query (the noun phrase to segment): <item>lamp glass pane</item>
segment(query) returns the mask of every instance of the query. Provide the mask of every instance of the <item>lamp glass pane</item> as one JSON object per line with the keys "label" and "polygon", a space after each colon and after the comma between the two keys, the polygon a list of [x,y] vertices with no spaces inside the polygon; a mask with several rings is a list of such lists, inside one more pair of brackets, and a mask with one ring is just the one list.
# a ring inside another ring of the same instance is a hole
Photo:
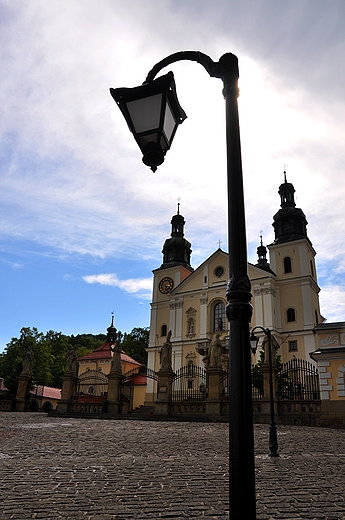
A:
{"label": "lamp glass pane", "polygon": [[140,146],[142,149],[146,147],[149,143],[153,142],[156,143],[157,141],[157,131],[156,133],[152,133],[144,135],[145,136],[140,136],[138,139],[140,143]]}
{"label": "lamp glass pane", "polygon": [[175,121],[172,112],[168,103],[167,102],[165,114],[164,124],[163,128],[166,136],[170,144],[171,137],[173,133],[173,131],[175,127]]}
{"label": "lamp glass pane", "polygon": [[133,123],[135,132],[139,133],[155,129],[159,127],[161,110],[162,92],[154,95],[139,99],[127,102],[127,108]]}

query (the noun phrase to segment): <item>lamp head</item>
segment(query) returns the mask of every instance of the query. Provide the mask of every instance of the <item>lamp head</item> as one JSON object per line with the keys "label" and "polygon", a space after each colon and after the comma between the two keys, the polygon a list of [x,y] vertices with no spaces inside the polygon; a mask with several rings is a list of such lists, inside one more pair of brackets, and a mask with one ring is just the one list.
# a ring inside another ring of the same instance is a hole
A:
{"label": "lamp head", "polygon": [[172,142],[178,126],[187,118],[178,101],[173,73],[169,73],[138,87],[110,89],[110,93],[119,107],[143,155],[143,162],[154,171],[164,162],[164,157]]}
{"label": "lamp head", "polygon": [[253,331],[252,333],[251,331],[250,340],[250,347],[253,354],[254,355],[255,355],[257,350],[259,339],[259,337],[255,336]]}

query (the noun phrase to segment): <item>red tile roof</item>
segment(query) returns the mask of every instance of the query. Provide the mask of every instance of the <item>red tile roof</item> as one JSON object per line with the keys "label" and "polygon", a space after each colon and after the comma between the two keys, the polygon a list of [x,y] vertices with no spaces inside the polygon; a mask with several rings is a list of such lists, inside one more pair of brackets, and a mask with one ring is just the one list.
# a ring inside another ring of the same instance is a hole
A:
{"label": "red tile roof", "polygon": [[[110,359],[113,357],[113,353],[110,347],[114,343],[110,342],[106,342],[97,348],[93,351],[77,359],[79,361],[89,360]],[[138,366],[142,365],[123,351],[121,353],[121,361],[130,363]]]}
{"label": "red tile roof", "polygon": [[49,386],[37,385],[33,390],[31,393],[35,396],[41,396],[46,398],[55,399],[61,399],[61,389],[50,387]]}

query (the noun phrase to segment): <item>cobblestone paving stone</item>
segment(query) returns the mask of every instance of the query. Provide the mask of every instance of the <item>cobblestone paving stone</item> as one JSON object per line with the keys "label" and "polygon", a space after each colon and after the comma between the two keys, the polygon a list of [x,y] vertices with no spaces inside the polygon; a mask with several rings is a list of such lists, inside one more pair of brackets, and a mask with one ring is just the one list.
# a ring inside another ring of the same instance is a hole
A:
{"label": "cobblestone paving stone", "polygon": [[[83,520],[180,519],[191,518],[228,519],[228,425],[224,423],[169,422],[113,420],[63,419],[36,413],[0,413],[0,519],[79,519]],[[319,428],[278,426],[279,458],[268,458],[268,425],[255,425],[257,520],[345,519],[345,431]]]}

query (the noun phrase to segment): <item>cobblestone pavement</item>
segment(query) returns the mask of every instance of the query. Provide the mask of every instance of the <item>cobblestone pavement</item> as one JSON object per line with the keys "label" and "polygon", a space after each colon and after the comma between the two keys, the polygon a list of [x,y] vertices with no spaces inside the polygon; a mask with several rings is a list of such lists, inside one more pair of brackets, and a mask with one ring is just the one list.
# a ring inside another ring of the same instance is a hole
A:
{"label": "cobblestone pavement", "polygon": [[[228,519],[228,425],[224,423],[202,423],[111,420],[63,419],[36,413],[5,413],[0,413],[0,519],[81,519],[104,520],[208,518],[209,519]],[[256,460],[257,520],[345,519],[345,431],[307,427],[278,426],[279,458],[268,458],[268,425],[255,425]]]}

